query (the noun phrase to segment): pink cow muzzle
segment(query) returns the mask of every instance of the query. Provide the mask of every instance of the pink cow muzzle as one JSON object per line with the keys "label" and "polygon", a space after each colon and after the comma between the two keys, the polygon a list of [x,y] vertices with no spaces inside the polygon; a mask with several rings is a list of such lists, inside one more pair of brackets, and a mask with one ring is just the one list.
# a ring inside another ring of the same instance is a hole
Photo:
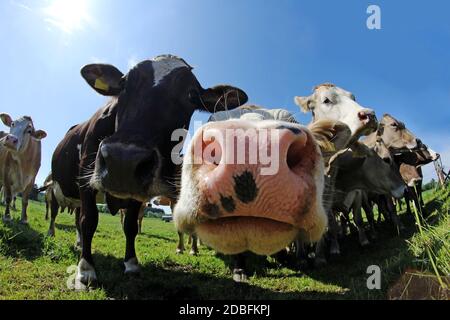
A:
{"label": "pink cow muzzle", "polygon": [[[227,253],[235,253],[240,251],[244,242],[250,246],[249,250],[259,253],[265,253],[284,245],[298,234],[299,230],[322,229],[317,234],[321,235],[326,224],[321,204],[323,184],[323,166],[320,152],[311,133],[306,129],[297,125],[283,124],[262,127],[256,123],[238,120],[211,123],[204,127],[202,134],[197,134],[191,146],[193,165],[193,175],[198,194],[198,205],[197,216],[200,222],[196,227],[196,232],[217,248],[220,236],[226,248],[218,250]],[[249,244],[264,235],[268,236],[261,243],[266,243],[263,250]],[[267,241],[275,241],[276,244],[267,245]],[[235,239],[229,239],[231,234],[235,234]]]}

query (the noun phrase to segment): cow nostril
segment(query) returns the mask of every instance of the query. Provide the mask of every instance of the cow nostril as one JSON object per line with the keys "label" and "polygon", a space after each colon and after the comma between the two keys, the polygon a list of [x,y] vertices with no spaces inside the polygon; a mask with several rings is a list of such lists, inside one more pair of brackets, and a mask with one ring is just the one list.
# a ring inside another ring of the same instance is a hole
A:
{"label": "cow nostril", "polygon": [[158,154],[154,151],[153,151],[150,157],[146,158],[139,163],[136,167],[135,174],[136,179],[140,180],[144,183],[149,182],[152,180],[153,176],[158,165]]}
{"label": "cow nostril", "polygon": [[369,115],[365,112],[362,111],[358,113],[358,116],[361,121],[365,121],[369,119]]}
{"label": "cow nostril", "polygon": [[301,166],[302,158],[303,160],[302,152],[304,148],[306,143],[306,139],[296,139],[289,147],[288,149],[286,161],[288,166],[291,171],[297,172]]}

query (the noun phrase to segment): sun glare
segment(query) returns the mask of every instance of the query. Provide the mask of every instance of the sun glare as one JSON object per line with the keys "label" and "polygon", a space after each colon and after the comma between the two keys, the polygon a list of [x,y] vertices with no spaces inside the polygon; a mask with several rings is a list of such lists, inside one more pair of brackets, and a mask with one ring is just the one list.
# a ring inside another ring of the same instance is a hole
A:
{"label": "sun glare", "polygon": [[44,10],[45,15],[47,16],[46,21],[62,30],[67,33],[71,33],[76,30],[82,30],[89,21],[88,6],[88,0],[53,0],[50,5],[46,8]]}

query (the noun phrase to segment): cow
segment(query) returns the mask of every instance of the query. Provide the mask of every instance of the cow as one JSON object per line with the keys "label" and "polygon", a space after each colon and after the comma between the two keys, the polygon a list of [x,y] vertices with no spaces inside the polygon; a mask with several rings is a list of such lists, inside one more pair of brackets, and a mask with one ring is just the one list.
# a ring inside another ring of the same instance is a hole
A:
{"label": "cow", "polygon": [[[341,148],[349,147],[357,142],[360,137],[374,132],[378,127],[377,119],[373,110],[362,106],[356,102],[355,95],[350,92],[330,83],[325,83],[316,86],[313,90],[313,94],[305,97],[301,96],[294,97],[294,101],[304,113],[312,112],[312,123],[322,120],[329,119],[341,122],[348,126],[350,133],[350,137]],[[336,164],[332,165],[329,162],[339,157],[339,153],[330,158],[326,158],[326,166],[330,169],[326,171],[326,180],[324,198],[325,208],[328,216],[329,224],[329,231],[332,235],[331,238],[336,239],[336,235],[339,230],[332,211],[332,207],[334,200],[334,186],[339,168]],[[316,256],[320,257],[316,261],[316,265],[322,265],[325,261],[324,255],[325,245],[325,237],[318,244],[316,248]],[[337,241],[331,241],[330,252],[334,254],[339,254],[339,249]],[[299,242],[297,247],[302,247]]]}
{"label": "cow", "polygon": [[207,89],[202,88],[192,71],[192,67],[184,60],[172,55],[163,55],[140,62],[125,75],[114,66],[105,64],[92,64],[84,66],[81,71],[81,75],[96,92],[111,99],[87,121],[71,128],[55,150],[52,160],[52,171],[55,187],[60,189],[67,199],[80,202],[81,206],[80,220],[82,249],[75,279],[75,289],[82,290],[96,283],[97,277],[91,251],[92,239],[98,225],[98,211],[96,205],[96,194],[100,191],[105,193],[106,202],[111,213],[116,215],[119,209],[127,209],[124,221],[124,232],[126,237],[125,274],[135,274],[141,272],[135,250],[135,239],[138,230],[137,219],[142,203],[155,196],[162,195],[173,197],[176,192],[174,174],[181,148],[177,149],[180,137],[179,132],[187,129],[191,118],[195,110],[211,112],[233,109],[248,101],[247,95],[240,89],[226,85],[221,85]]}
{"label": "cow", "polygon": [[407,212],[411,214],[410,201],[413,201],[420,212],[424,213],[424,205],[422,197],[422,184],[423,176],[421,167],[429,163],[438,159],[440,155],[429,148],[419,140],[419,148],[415,151],[398,154],[395,158],[395,160],[399,165],[400,174],[408,186],[408,189],[405,193],[405,200],[407,207]]}
{"label": "cow", "polygon": [[[172,214],[173,214],[174,208],[176,201],[176,199],[170,199],[167,197],[158,197],[154,199],[154,201],[155,205],[164,206],[169,206],[171,209]],[[194,234],[190,234],[189,237],[188,244],[192,243],[192,246],[190,251],[190,255],[198,255],[198,239],[196,235]],[[184,233],[179,231],[177,231],[178,235],[178,242],[176,250],[177,255],[178,254],[183,254],[185,250],[184,239]]]}
{"label": "cow", "polygon": [[8,134],[1,140],[0,157],[0,182],[3,186],[5,193],[6,206],[3,221],[7,222],[11,221],[10,210],[10,206],[14,195],[18,193],[22,193],[22,210],[20,223],[24,224],[28,224],[27,215],[28,197],[34,185],[35,179],[41,164],[41,142],[48,134],[44,131],[35,129],[32,118],[28,116],[24,116],[14,121],[11,116],[5,113],[1,113],[0,118],[5,125],[10,128]]}
{"label": "cow", "polygon": [[[388,149],[379,140],[377,148],[371,148],[359,143],[355,143],[352,150],[348,150],[342,153],[332,164],[339,168],[335,181],[335,196],[333,200],[333,205],[336,209],[340,209],[346,213],[352,208],[354,219],[358,229],[359,240],[361,245],[365,246],[369,244],[364,229],[361,212],[361,208],[363,203],[363,196],[362,191],[369,192],[373,194],[383,195],[388,194],[395,198],[402,198],[406,187],[398,171],[398,167],[393,162],[389,162],[379,156],[378,152],[383,153]],[[369,221],[373,228],[374,220],[369,210]],[[334,247],[334,254],[339,254],[338,248]],[[337,234],[334,234],[334,241],[337,241]],[[393,220],[398,221],[396,215]],[[381,151],[382,147],[385,151]]]}
{"label": "cow", "polygon": [[[208,123],[204,125],[196,132],[187,149],[182,168],[180,195],[174,209],[174,221],[179,232],[196,233],[200,240],[208,246],[223,254],[232,255],[234,259],[233,280],[240,282],[246,280],[245,260],[243,254],[248,251],[260,255],[271,255],[282,250],[296,239],[312,243],[320,240],[327,227],[327,219],[322,198],[324,186],[324,164],[322,154],[335,148],[329,141],[333,139],[338,125],[336,121],[326,120],[318,121],[308,128],[297,123],[288,111],[280,109],[269,109],[245,107],[229,112],[220,112],[213,115]],[[263,159],[269,152],[275,159]],[[234,139],[237,139],[238,151],[234,150]],[[278,167],[273,172],[271,166]],[[259,160],[255,158],[259,153]]]}
{"label": "cow", "polygon": [[406,153],[416,149],[420,146],[420,140],[416,138],[414,134],[407,128],[404,123],[398,120],[389,114],[384,114],[382,118],[379,122],[378,128],[372,133],[363,138],[362,141],[366,146],[373,147],[376,143],[378,138],[381,138],[389,150],[395,155]]}

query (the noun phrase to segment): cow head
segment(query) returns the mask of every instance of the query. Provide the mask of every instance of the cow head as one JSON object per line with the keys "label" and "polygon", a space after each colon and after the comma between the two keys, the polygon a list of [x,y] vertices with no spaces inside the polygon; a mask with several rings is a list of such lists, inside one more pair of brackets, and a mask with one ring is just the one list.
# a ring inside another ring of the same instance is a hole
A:
{"label": "cow head", "polygon": [[422,180],[422,176],[416,166],[407,164],[405,163],[401,163],[400,166],[399,171],[404,181],[409,187],[413,187]]}
{"label": "cow head", "polygon": [[46,132],[42,130],[35,130],[31,117],[27,116],[22,117],[17,120],[13,121],[10,115],[1,112],[0,117],[2,121],[6,126],[10,128],[9,132],[6,136],[1,139],[2,143],[10,152],[19,154],[24,152],[27,148],[31,140],[37,140],[39,141],[47,136]]}
{"label": "cow head", "polygon": [[383,141],[390,150],[395,153],[399,153],[416,149],[418,148],[420,144],[419,140],[415,137],[413,133],[407,129],[404,123],[396,119],[392,116],[388,114],[384,114],[382,119],[379,124],[376,134],[376,136],[381,137]]}
{"label": "cow head", "polygon": [[[321,127],[317,125],[310,129],[292,122],[264,118],[264,112],[245,113],[239,118],[207,123],[197,131],[187,149],[182,168],[181,189],[179,199],[174,209],[174,220],[177,228],[181,231],[190,233],[195,232],[203,242],[220,252],[227,254],[235,254],[248,251],[263,255],[272,254],[282,249],[298,236],[307,241],[314,242],[320,239],[327,225],[327,220],[323,205],[322,197],[324,185],[324,166],[320,146],[326,149],[326,141],[335,128],[335,123],[330,121],[323,122]],[[274,163],[277,167],[277,171],[267,171]]]}
{"label": "cow head", "polygon": [[88,65],[81,69],[81,74],[91,87],[102,95],[111,96],[116,100],[115,132],[101,141],[96,157],[94,173],[89,184],[96,189],[105,191],[118,198],[145,201],[150,197],[166,193],[175,188],[167,180],[173,177],[175,166],[170,159],[172,150],[177,142],[171,142],[171,136],[174,130],[188,127],[192,115],[195,110],[211,112],[235,108],[247,101],[247,95],[240,89],[226,85],[222,85],[204,90],[192,72],[192,68],[183,59],[170,55],[164,55],[139,63],[125,75],[113,66],[102,64]]}
{"label": "cow head", "polygon": [[311,96],[303,97],[295,97],[295,103],[300,107],[303,112],[312,112],[313,117],[313,121],[324,119],[329,119],[339,121],[345,123],[350,129],[353,136],[352,140],[356,141],[360,136],[369,134],[377,129],[377,120],[373,110],[363,107],[356,102],[353,94],[332,84],[327,83],[315,87]]}

